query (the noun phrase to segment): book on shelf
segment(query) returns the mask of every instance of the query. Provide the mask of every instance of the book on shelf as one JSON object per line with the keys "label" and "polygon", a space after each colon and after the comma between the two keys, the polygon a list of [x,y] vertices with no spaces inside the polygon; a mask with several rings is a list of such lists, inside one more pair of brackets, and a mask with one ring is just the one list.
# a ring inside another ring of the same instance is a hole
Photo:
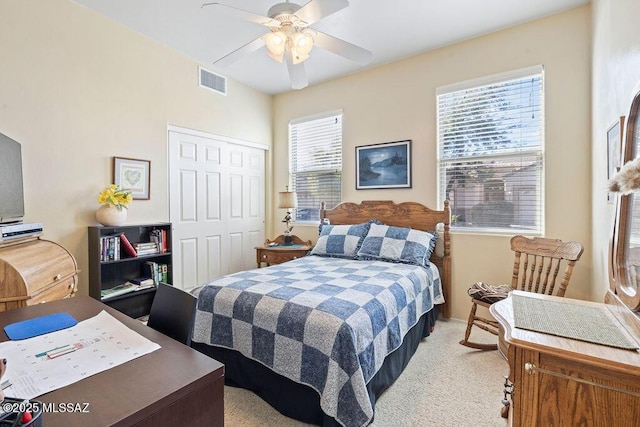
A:
{"label": "book on shelf", "polygon": [[100,238],[100,247],[101,261],[111,261],[120,260],[124,254],[125,257],[135,257],[143,255],[150,255],[165,252],[162,247],[162,242],[158,241],[131,243],[123,232],[108,236],[104,236]]}
{"label": "book on shelf", "polygon": [[155,229],[150,232],[150,241],[156,243],[159,252],[163,253],[167,253],[167,233],[165,229]]}
{"label": "book on shelf", "polygon": [[114,297],[134,292],[140,291],[146,289],[154,288],[157,286],[151,281],[146,280],[144,283],[140,284],[133,283],[132,281],[128,281],[112,288],[106,289],[101,290],[101,300],[107,300]]}
{"label": "book on shelf", "polygon": [[124,253],[129,256],[131,257],[135,257],[138,255],[136,251],[124,233],[123,233],[119,235],[120,240],[120,244]]}
{"label": "book on shelf", "polygon": [[104,300],[125,294],[132,292],[139,286],[129,282],[125,282],[125,283],[118,285],[108,289],[101,289],[101,299]]}
{"label": "book on shelf", "polygon": [[169,269],[167,264],[162,264],[155,262],[151,261],[147,261],[143,266],[143,274],[152,278],[156,286],[160,283],[168,283],[169,275]]}
{"label": "book on shelf", "polygon": [[100,253],[101,261],[110,261],[119,260],[121,256],[120,249],[120,238],[118,233],[114,235],[104,236],[100,238]]}
{"label": "book on shelf", "polygon": [[158,247],[157,243],[153,242],[139,242],[134,244],[134,247],[140,249],[157,249]]}
{"label": "book on shelf", "polygon": [[133,246],[138,256],[141,255],[146,255],[160,253],[159,245],[155,242],[142,242],[133,244]]}
{"label": "book on shelf", "polygon": [[165,284],[168,283],[168,265],[166,264],[161,264],[160,267],[160,282]]}
{"label": "book on shelf", "polygon": [[134,278],[135,279],[130,279],[129,282],[140,286],[152,284],[153,286],[154,282],[152,278],[145,276],[142,277]]}
{"label": "book on shelf", "polygon": [[142,290],[147,289],[155,288],[157,286],[153,283],[147,283],[143,284],[137,285],[136,286],[133,290],[134,292]]}

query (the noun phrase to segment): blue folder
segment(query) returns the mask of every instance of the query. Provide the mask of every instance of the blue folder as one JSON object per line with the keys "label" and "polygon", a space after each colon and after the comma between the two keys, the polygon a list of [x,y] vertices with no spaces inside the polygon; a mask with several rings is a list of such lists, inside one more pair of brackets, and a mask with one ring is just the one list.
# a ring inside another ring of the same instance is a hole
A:
{"label": "blue folder", "polygon": [[68,328],[77,324],[78,322],[74,317],[67,313],[57,313],[18,322],[5,326],[4,329],[10,340],[21,340]]}

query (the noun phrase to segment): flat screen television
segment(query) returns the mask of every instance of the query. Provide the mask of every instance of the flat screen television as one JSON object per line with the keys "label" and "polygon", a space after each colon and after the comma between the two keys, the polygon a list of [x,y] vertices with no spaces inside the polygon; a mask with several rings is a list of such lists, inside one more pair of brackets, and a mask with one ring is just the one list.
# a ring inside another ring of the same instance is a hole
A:
{"label": "flat screen television", "polygon": [[0,224],[5,223],[9,223],[20,222],[25,214],[24,207],[23,179],[21,145],[12,139],[0,133]]}

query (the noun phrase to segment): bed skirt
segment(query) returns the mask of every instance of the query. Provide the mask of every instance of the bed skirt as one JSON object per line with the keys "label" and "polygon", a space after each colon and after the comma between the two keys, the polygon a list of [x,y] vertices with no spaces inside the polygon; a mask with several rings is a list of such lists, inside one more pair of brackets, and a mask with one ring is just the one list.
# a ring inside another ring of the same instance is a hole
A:
{"label": "bed skirt", "polygon": [[[320,407],[320,395],[310,387],[293,381],[274,372],[260,363],[245,357],[236,351],[204,344],[192,342],[191,347],[217,360],[225,365],[225,385],[241,387],[252,391],[285,416],[307,423],[319,425],[326,427],[341,426],[337,421],[324,413]],[[417,324],[412,327],[406,335],[401,346],[386,357],[380,369],[371,379],[367,385],[370,400],[374,409],[376,400],[400,375],[415,352],[421,340],[429,335],[438,317],[438,305],[422,316]]]}

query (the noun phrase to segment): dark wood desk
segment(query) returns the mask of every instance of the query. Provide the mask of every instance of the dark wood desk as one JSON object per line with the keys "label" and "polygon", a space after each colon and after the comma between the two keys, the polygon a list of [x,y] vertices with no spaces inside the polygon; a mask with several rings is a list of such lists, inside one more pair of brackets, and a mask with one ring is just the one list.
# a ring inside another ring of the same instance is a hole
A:
{"label": "dark wood desk", "polygon": [[48,412],[43,414],[46,427],[98,426],[224,426],[224,365],[87,296],[81,296],[7,311],[0,313],[0,341],[8,341],[3,327],[11,323],[58,312],[67,312],[79,321],[92,317],[104,309],[124,324],[163,348],[50,393],[37,397],[39,401],[58,404],[89,403],[88,413],[68,412]]}

